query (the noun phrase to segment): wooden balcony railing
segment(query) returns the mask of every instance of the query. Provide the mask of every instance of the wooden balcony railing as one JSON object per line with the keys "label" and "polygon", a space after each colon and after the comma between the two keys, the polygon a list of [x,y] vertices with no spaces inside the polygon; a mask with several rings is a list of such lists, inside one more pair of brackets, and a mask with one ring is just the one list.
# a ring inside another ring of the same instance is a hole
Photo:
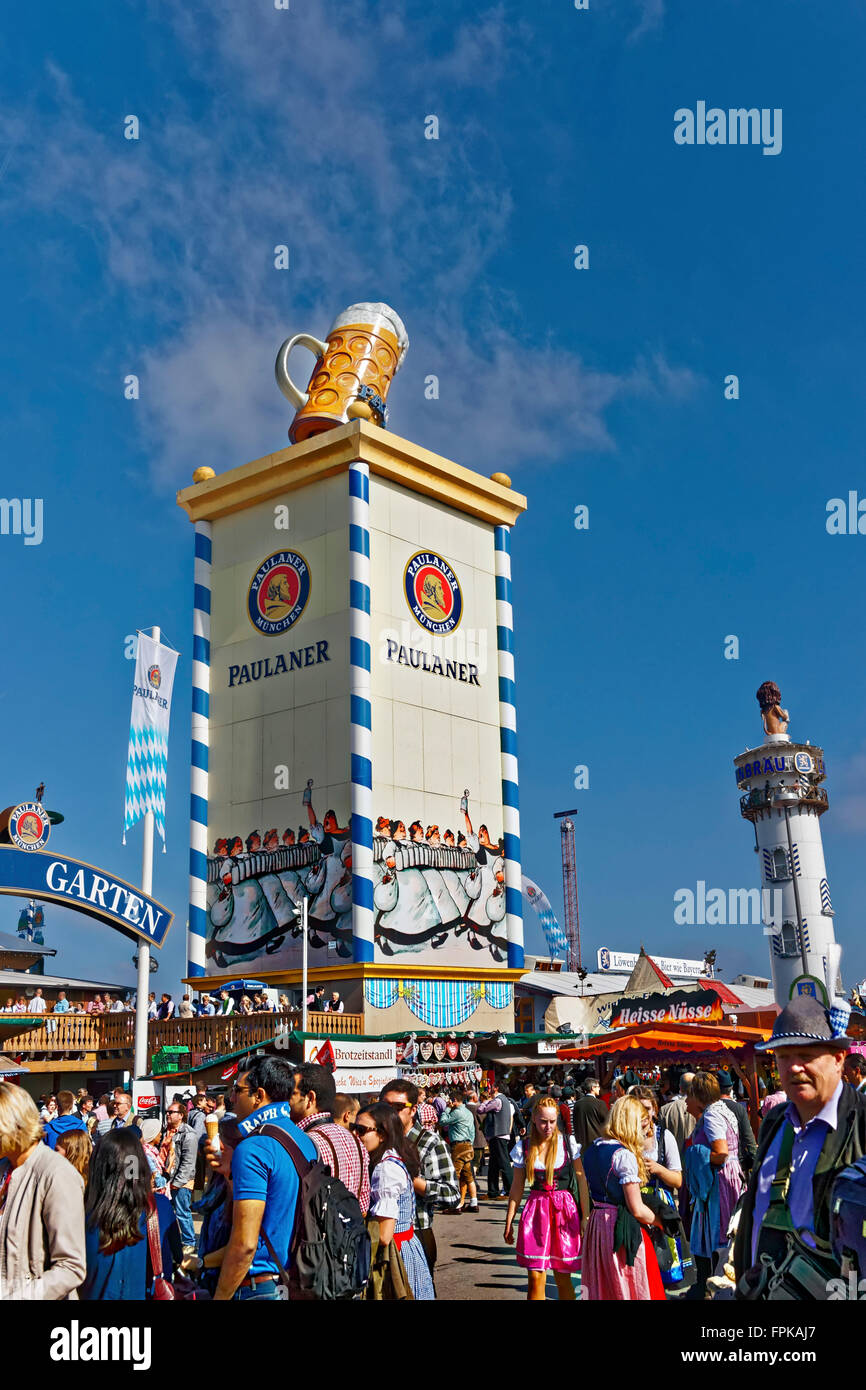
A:
{"label": "wooden balcony railing", "polygon": [[[97,1016],[70,1014],[47,1017],[41,1024],[4,1038],[1,1049],[7,1054],[22,1057],[42,1055],[73,1059],[90,1054],[131,1060],[134,1048],[134,1013],[120,1012]],[[289,1032],[302,1026],[300,1010],[280,1013],[239,1014],[153,1022],[148,1025],[148,1060],[164,1046],[188,1046],[191,1057],[220,1056],[259,1046],[271,1040],[280,1031]],[[308,1030],[334,1036],[357,1035],[363,1033],[363,1014],[312,1014],[308,1015]],[[10,1022],[10,1015],[0,1014],[0,1021]]]}
{"label": "wooden balcony railing", "polygon": [[300,1013],[260,1013],[249,1015],[233,1015],[159,1021],[149,1024],[148,1043],[150,1054],[156,1053],[163,1046],[188,1046],[191,1054],[220,1056],[237,1052],[244,1048],[253,1048],[271,1040],[279,1031],[289,1032],[300,1025]]}
{"label": "wooden balcony railing", "polygon": [[[62,1014],[46,1018],[39,1026],[27,1028],[19,1034],[4,1037],[2,1047],[7,1054],[24,1057],[39,1054],[66,1054],[74,1056],[105,1051],[109,1047],[113,1050],[131,1051],[134,1026],[134,1014],[119,1014],[104,1016]],[[7,1024],[10,1020],[10,1015],[0,1015],[0,1019]],[[113,1039],[109,1044],[108,1035]]]}

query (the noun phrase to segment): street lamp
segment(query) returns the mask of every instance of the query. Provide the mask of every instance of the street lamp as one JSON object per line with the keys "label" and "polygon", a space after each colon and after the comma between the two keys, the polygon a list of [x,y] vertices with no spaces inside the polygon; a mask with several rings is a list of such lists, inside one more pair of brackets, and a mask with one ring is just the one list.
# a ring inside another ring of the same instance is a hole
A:
{"label": "street lamp", "polygon": [[293,908],[293,914],[296,920],[300,920],[302,927],[302,1032],[307,1033],[308,1013],[307,1002],[308,984],[308,897],[305,893],[300,905]]}

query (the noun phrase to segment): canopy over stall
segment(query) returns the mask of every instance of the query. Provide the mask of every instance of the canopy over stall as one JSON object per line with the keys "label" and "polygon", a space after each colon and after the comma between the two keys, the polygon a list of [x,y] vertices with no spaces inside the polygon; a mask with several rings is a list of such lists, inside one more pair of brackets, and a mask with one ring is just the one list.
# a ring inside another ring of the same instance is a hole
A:
{"label": "canopy over stall", "polygon": [[558,1058],[564,1061],[583,1061],[626,1056],[633,1061],[638,1053],[651,1059],[687,1057],[692,1064],[698,1057],[705,1057],[719,1068],[733,1069],[745,1084],[749,1094],[749,1106],[753,1127],[757,1128],[759,1114],[754,1045],[770,1037],[770,1030],[722,1025],[704,1027],[695,1024],[666,1022],[637,1024],[612,1032],[581,1045],[560,1047],[557,1051]]}

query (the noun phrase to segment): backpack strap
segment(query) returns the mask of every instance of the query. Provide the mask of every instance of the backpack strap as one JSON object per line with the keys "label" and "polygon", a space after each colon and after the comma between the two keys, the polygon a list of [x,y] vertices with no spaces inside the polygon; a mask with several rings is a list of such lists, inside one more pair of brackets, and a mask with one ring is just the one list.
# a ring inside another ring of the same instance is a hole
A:
{"label": "backpack strap", "polygon": [[323,1133],[318,1137],[326,1143],[331,1153],[333,1160],[333,1164],[332,1173],[335,1178],[341,1181],[339,1167],[339,1160],[335,1146],[329,1136]]}
{"label": "backpack strap", "polygon": [[290,1289],[290,1276],[280,1260],[265,1231],[263,1225],[260,1229],[260,1235],[266,1246],[271,1258],[277,1266],[282,1284],[287,1291]]}
{"label": "backpack strap", "polygon": [[[266,1123],[253,1130],[250,1136],[258,1135],[275,1139],[289,1155],[297,1174],[299,1187],[292,1233],[289,1244],[290,1251],[294,1248],[302,1218],[301,1183],[312,1167],[315,1160],[311,1160],[306,1157],[289,1134],[278,1126]],[[290,1276],[280,1260],[262,1224],[260,1228],[260,1235],[266,1246],[270,1256],[276,1265],[287,1294],[290,1287]]]}
{"label": "backpack strap", "polygon": [[274,1139],[282,1146],[289,1155],[296,1170],[299,1180],[301,1180],[306,1176],[315,1160],[307,1159],[291,1136],[279,1126],[266,1123],[251,1132],[250,1137],[257,1135]]}
{"label": "backpack strap", "polygon": [[785,1208],[790,1178],[791,1165],[795,1135],[793,1126],[788,1122],[783,1131],[776,1171],[771,1183],[769,1206],[777,1211]]}

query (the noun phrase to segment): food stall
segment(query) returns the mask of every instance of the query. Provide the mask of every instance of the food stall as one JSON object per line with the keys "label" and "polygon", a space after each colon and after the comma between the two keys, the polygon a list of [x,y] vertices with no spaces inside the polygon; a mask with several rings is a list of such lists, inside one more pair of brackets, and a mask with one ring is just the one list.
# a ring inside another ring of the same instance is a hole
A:
{"label": "food stall", "polygon": [[727,1070],[737,1075],[746,1087],[751,1124],[756,1133],[760,1120],[755,1045],[769,1038],[771,1030],[719,1023],[651,1020],[629,1023],[583,1045],[564,1045],[558,1049],[558,1057],[565,1062],[595,1062],[601,1064],[602,1080],[609,1079],[617,1064],[639,1066],[643,1060],[649,1065],[671,1066],[682,1060],[692,1069]]}

